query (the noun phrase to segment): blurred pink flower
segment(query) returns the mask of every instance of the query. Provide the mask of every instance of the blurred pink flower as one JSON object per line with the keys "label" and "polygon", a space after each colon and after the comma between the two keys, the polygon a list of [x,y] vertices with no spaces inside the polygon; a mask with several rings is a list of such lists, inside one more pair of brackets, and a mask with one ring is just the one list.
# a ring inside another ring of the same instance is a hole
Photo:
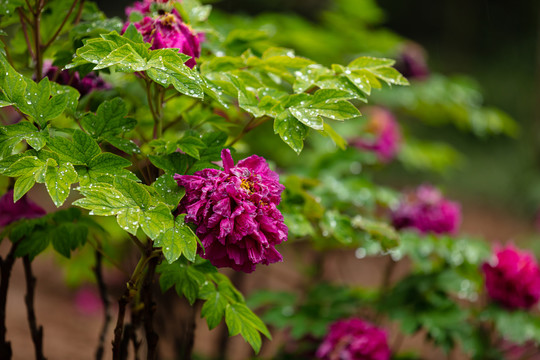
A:
{"label": "blurred pink flower", "polygon": [[271,263],[282,261],[282,256],[274,247],[287,239],[288,229],[284,223],[282,213],[275,207],[279,204],[284,186],[280,184],[278,174],[270,170],[264,158],[254,155],[240,161],[235,166],[229,150],[225,148],[221,154],[224,170],[206,169],[196,172],[192,175],[175,175],[178,185],[186,188],[186,194],[179,204],[179,211],[187,214],[186,221],[193,223],[197,226],[196,232],[202,242],[204,249],[199,248],[199,254],[218,267],[230,267],[236,270],[249,273],[255,270],[256,265],[261,263],[267,265]]}
{"label": "blurred pink flower", "polygon": [[325,360],[390,360],[391,352],[388,344],[386,332],[367,322],[357,318],[350,319],[337,321],[330,325],[328,332],[318,349],[316,354],[317,358]]}
{"label": "blurred pink flower", "polygon": [[487,292],[490,298],[496,302],[508,308],[513,309],[519,308],[528,309],[537,303],[540,298],[540,270],[534,257],[529,251],[521,251],[510,244],[505,248],[496,247],[492,259],[481,266],[484,273]]}
{"label": "blurred pink flower", "polygon": [[397,59],[395,67],[402,75],[408,79],[422,80],[427,78],[430,74],[426,59],[426,53],[423,47],[416,43],[412,42],[408,42],[404,45],[400,54]]}
{"label": "blurred pink flower", "polygon": [[6,226],[20,219],[29,219],[43,217],[46,213],[46,211],[34,202],[28,199],[26,195],[14,203],[13,198],[13,190],[10,190],[0,198],[0,226]]}
{"label": "blurred pink flower", "polygon": [[74,300],[77,311],[86,316],[91,316],[101,312],[103,305],[99,293],[92,287],[86,286],[79,289],[75,295],[75,300]]}
{"label": "blurred pink flower", "polygon": [[410,228],[414,228],[423,233],[431,232],[439,234],[447,233],[454,234],[456,233],[461,222],[461,212],[459,204],[448,200],[444,198],[439,190],[429,185],[421,185],[413,192],[404,194],[398,207],[392,213],[392,220],[393,226],[397,229]]}
{"label": "blurred pink flower", "polygon": [[[183,22],[179,13],[173,8],[171,12],[160,11],[159,15],[155,17],[145,16],[141,21],[133,23],[137,30],[142,34],[144,41],[152,44],[151,49],[177,48],[182,53],[192,57],[185,64],[192,69],[196,64],[195,59],[200,56],[200,48],[201,34],[196,34],[192,28]],[[131,23],[127,21],[122,32],[124,32]]]}
{"label": "blurred pink flower", "polygon": [[393,114],[387,109],[379,107],[372,107],[367,109],[366,113],[368,114],[369,119],[366,127],[365,132],[373,137],[369,139],[359,137],[349,141],[351,145],[361,149],[375,152],[381,162],[389,162],[395,157],[401,144],[401,132],[398,124]]}

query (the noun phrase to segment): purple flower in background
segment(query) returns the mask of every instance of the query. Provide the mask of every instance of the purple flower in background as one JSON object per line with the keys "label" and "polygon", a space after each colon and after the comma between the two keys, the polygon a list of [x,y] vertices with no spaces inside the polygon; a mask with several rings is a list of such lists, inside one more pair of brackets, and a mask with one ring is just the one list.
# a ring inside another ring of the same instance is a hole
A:
{"label": "purple flower in background", "polygon": [[13,201],[13,190],[10,190],[0,198],[0,226],[6,226],[20,219],[29,219],[41,217],[47,214],[45,210],[24,196],[15,203]]}
{"label": "purple flower in background", "polygon": [[388,162],[394,158],[398,151],[401,143],[401,132],[398,124],[394,116],[389,110],[378,107],[367,108],[367,112],[369,119],[365,131],[373,137],[369,139],[361,138],[357,138],[350,141],[350,145],[354,146],[361,149],[375,152],[381,162]]}
{"label": "purple flower in background", "polygon": [[75,299],[74,300],[76,309],[82,314],[88,316],[92,316],[102,312],[103,304],[99,294],[93,287],[86,286],[79,289],[75,295]]}
{"label": "purple flower in background", "polygon": [[264,158],[254,155],[240,161],[235,166],[229,150],[225,148],[221,154],[224,170],[206,169],[196,172],[192,175],[175,175],[178,185],[186,188],[186,194],[179,204],[179,211],[187,214],[185,220],[196,225],[196,231],[205,249],[199,248],[199,254],[217,267],[228,267],[249,273],[255,270],[256,265],[261,263],[267,265],[271,263],[282,261],[282,256],[274,247],[287,239],[288,229],[284,223],[282,213],[275,207],[279,204],[284,186],[280,184],[278,174],[270,170]]}
{"label": "purple flower in background", "polygon": [[406,43],[397,59],[395,67],[402,75],[408,79],[415,79],[419,80],[426,79],[429,75],[429,69],[427,65],[425,50],[418,44],[411,42]]}
{"label": "purple flower in background", "polygon": [[484,273],[487,292],[490,298],[507,308],[514,309],[518,308],[527,309],[536,304],[540,298],[540,270],[534,257],[530,252],[524,251],[520,251],[511,244],[504,248],[496,248],[491,261],[487,262],[482,265],[482,269]]}
{"label": "purple flower in background", "polygon": [[[146,16],[140,21],[133,24],[142,35],[145,42],[152,44],[151,49],[177,48],[182,53],[192,57],[185,64],[191,68],[195,66],[195,59],[200,56],[200,34],[196,34],[192,28],[183,22],[178,12],[173,8],[171,12],[160,11],[159,15],[154,18]],[[131,23],[128,21],[124,26],[123,33]]]}
{"label": "purple flower in background", "polygon": [[319,359],[328,360],[386,360],[390,359],[391,353],[388,343],[386,332],[367,322],[357,318],[336,321],[330,326],[328,332],[318,349],[316,355]]}
{"label": "purple flower in background", "polygon": [[82,97],[95,90],[99,90],[110,89],[110,86],[106,83],[98,76],[95,73],[91,72],[81,79],[78,72],[70,72],[67,70],[59,70],[57,66],[52,66],[52,62],[48,61],[45,61],[43,67],[43,76],[46,77],[50,80],[62,85],[69,85],[77,89]]}
{"label": "purple flower in background", "polygon": [[461,221],[461,212],[459,204],[448,200],[444,198],[439,190],[429,185],[422,185],[413,192],[404,195],[398,207],[392,213],[392,220],[393,226],[397,229],[410,228],[414,228],[423,233],[431,232],[439,234],[448,233],[453,234],[457,232]]}

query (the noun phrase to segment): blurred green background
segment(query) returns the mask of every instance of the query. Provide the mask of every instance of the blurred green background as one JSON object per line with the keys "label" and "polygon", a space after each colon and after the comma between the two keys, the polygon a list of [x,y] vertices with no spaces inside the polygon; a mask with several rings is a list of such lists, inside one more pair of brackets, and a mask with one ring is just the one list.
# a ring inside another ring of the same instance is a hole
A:
{"label": "blurred green background", "polygon": [[[395,57],[403,39],[409,39],[423,46],[426,50],[430,71],[448,76],[465,74],[482,95],[484,105],[501,109],[517,121],[521,129],[515,137],[499,136],[477,136],[448,124],[427,127],[419,125],[415,118],[401,118],[413,136],[425,140],[437,140],[448,142],[465,156],[458,167],[443,173],[404,172],[401,163],[395,162],[377,174],[379,180],[401,187],[429,181],[442,185],[451,195],[483,204],[507,209],[519,217],[532,219],[540,204],[540,122],[540,1],[524,0],[510,4],[501,0],[468,1],[464,0],[443,0],[435,2],[426,0],[402,1],[388,0],[294,0],[255,1],[249,0],[208,0],[216,10],[210,19],[231,30],[247,22],[258,25],[263,34],[254,33],[246,42],[256,46],[257,41],[267,41],[267,36],[276,44],[297,49],[297,54],[307,56],[324,64],[344,63],[359,55],[369,55]],[[123,9],[130,1],[111,1],[99,0],[97,5],[110,15],[123,16]],[[232,20],[219,15],[219,11],[239,15]],[[295,156],[290,151],[286,156]]]}

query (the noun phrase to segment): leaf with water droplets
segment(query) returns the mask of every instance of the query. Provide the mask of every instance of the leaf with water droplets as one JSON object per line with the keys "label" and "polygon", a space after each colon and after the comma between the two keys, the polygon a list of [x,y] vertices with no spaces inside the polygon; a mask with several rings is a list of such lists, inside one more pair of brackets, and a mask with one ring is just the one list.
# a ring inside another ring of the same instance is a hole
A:
{"label": "leaf with water droplets", "polygon": [[33,187],[35,183],[35,179],[33,174],[27,174],[20,177],[15,181],[14,188],[14,201],[17,201]]}
{"label": "leaf with water droplets", "polygon": [[288,111],[283,111],[279,116],[275,118],[274,123],[274,133],[279,134],[279,135],[287,145],[288,145],[298,154],[302,151],[304,138],[307,136],[308,130],[306,126],[300,122]]}
{"label": "leaf with water droplets", "polygon": [[58,207],[63,204],[69,195],[71,185],[79,180],[76,172],[70,163],[64,163],[57,166],[47,164],[45,175],[45,184],[51,198],[56,206]]}
{"label": "leaf with water droplets", "polygon": [[26,140],[28,144],[36,150],[40,150],[45,144],[47,139],[44,131],[40,131],[32,124],[26,121],[22,121],[16,124],[0,127],[0,157],[5,157],[11,155],[15,146],[23,140]]}
{"label": "leaf with water droplets", "polygon": [[164,230],[173,226],[174,220],[173,216],[170,209],[164,203],[160,203],[156,206],[144,212],[141,221],[141,227],[147,236],[154,240],[161,234]]}
{"label": "leaf with water droplets", "polygon": [[121,228],[125,230],[134,235],[136,235],[142,216],[140,207],[127,207],[120,210],[117,215],[117,222]]}
{"label": "leaf with water droplets", "polygon": [[170,174],[165,174],[159,177],[152,185],[155,189],[163,201],[168,205],[173,208],[177,207],[181,199],[185,193],[185,188],[178,186],[176,180],[174,180],[173,175],[169,173]]}
{"label": "leaf with water droplets", "polygon": [[197,245],[197,237],[189,227],[184,222],[185,213],[176,217],[174,222],[174,226],[164,231],[155,241],[154,246],[157,247],[161,247],[166,260],[170,263],[176,261],[183,254],[189,261],[194,261],[196,255]]}

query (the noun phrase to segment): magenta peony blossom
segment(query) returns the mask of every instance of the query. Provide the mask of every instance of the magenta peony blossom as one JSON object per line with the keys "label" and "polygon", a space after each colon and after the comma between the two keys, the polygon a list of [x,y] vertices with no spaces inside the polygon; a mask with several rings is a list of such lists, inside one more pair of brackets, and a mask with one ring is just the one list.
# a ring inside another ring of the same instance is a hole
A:
{"label": "magenta peony blossom", "polygon": [[397,208],[392,213],[392,223],[396,229],[409,228],[414,228],[423,233],[431,232],[439,234],[447,233],[454,234],[457,232],[461,221],[461,213],[459,204],[448,200],[444,198],[439,190],[429,185],[422,185],[414,192],[405,195]]}
{"label": "magenta peony blossom", "polygon": [[536,261],[533,255],[526,251],[520,251],[511,244],[504,248],[496,248],[491,261],[483,264],[482,269],[484,273],[486,283],[486,287],[489,297],[498,303],[508,308],[513,309],[519,308],[526,309],[530,308],[538,302],[540,298],[540,270]]}
{"label": "magenta peony blossom", "polygon": [[389,110],[378,107],[373,107],[368,109],[369,119],[366,129],[367,133],[373,136],[373,139],[356,138],[350,141],[350,145],[354,146],[361,149],[375,152],[381,162],[388,162],[395,157],[399,149],[401,142],[401,132],[398,124],[394,116]]}
{"label": "magenta peony blossom", "polygon": [[36,204],[24,196],[15,203],[13,201],[13,190],[10,190],[0,198],[0,226],[6,226],[20,219],[29,219],[41,217],[45,215],[46,211]]}
{"label": "magenta peony blossom", "polygon": [[70,73],[68,70],[60,70],[49,61],[45,61],[43,67],[43,77],[48,77],[50,80],[62,85],[69,85],[78,90],[81,96],[83,96],[95,90],[99,90],[110,89],[110,86],[106,83],[98,76],[95,73],[91,72],[81,79],[79,73],[75,71]]}
{"label": "magenta peony blossom", "polygon": [[347,360],[386,360],[390,359],[391,353],[388,344],[386,332],[367,322],[357,318],[352,318],[347,320],[339,320],[330,325],[328,333],[319,347],[316,354],[319,359],[328,360],[340,359]]}
{"label": "magenta peony blossom", "polygon": [[[200,34],[196,34],[188,25],[184,23],[175,8],[170,12],[161,11],[157,17],[153,18],[147,15],[140,21],[133,24],[142,35],[145,42],[152,44],[151,49],[176,48],[182,53],[192,57],[185,64],[191,68],[195,66],[195,59],[200,56]],[[124,26],[123,33],[130,24],[128,21]]]}
{"label": "magenta peony blossom", "polygon": [[284,186],[280,184],[278,174],[270,170],[264,158],[254,155],[242,160],[235,166],[229,150],[225,148],[221,154],[224,170],[206,169],[196,172],[192,175],[175,175],[178,185],[185,187],[186,193],[179,205],[179,211],[187,214],[186,221],[196,224],[196,231],[205,249],[199,249],[199,254],[218,267],[230,267],[239,271],[252,272],[258,263],[267,264],[282,261],[282,256],[274,247],[287,239],[288,229],[284,223],[282,213],[275,207],[279,204]]}

